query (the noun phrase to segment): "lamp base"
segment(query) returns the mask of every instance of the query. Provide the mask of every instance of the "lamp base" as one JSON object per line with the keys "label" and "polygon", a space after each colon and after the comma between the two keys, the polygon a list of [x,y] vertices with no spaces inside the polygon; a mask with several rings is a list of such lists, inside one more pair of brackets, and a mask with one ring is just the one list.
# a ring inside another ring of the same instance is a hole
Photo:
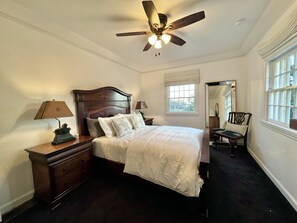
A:
{"label": "lamp base", "polygon": [[70,128],[64,127],[60,128],[59,128],[54,131],[55,135],[55,137],[53,141],[52,142],[53,145],[61,144],[62,143],[73,140],[76,138],[70,134]]}
{"label": "lamp base", "polygon": [[145,120],[144,113],[143,112],[139,110],[139,112],[142,116],[143,120]]}

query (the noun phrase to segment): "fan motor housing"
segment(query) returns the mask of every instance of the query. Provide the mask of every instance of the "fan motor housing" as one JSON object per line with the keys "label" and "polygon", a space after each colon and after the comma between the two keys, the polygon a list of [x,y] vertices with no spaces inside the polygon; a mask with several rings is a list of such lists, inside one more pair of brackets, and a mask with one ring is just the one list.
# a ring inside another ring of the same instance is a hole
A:
{"label": "fan motor housing", "polygon": [[152,25],[149,21],[150,30],[158,36],[162,35],[162,34],[166,27],[167,23],[167,16],[165,14],[159,13],[158,14],[160,22],[160,27],[159,25],[153,26],[156,24]]}
{"label": "fan motor housing", "polygon": [[165,14],[159,13],[158,12],[160,23],[160,27],[158,28],[163,28],[164,29],[167,23],[167,16]]}

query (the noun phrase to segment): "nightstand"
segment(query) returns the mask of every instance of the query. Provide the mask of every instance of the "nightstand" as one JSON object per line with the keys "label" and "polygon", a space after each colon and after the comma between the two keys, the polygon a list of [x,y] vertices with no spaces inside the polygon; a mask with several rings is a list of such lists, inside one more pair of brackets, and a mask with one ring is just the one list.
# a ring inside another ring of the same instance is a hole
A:
{"label": "nightstand", "polygon": [[145,125],[153,125],[153,119],[155,118],[146,118],[144,119]]}
{"label": "nightstand", "polygon": [[78,186],[91,177],[91,153],[93,137],[87,136],[80,136],[80,137],[72,141],[57,145],[53,145],[49,143],[44,144],[24,150],[29,153],[29,158],[32,163],[32,167],[35,192],[34,196],[43,200],[53,205],[57,205],[62,198]]}

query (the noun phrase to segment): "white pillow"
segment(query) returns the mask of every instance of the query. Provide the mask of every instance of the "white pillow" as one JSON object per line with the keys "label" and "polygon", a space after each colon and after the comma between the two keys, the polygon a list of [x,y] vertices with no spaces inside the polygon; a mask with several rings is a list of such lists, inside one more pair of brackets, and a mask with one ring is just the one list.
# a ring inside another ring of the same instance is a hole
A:
{"label": "white pillow", "polygon": [[121,117],[112,119],[111,122],[114,129],[118,138],[122,137],[131,133],[132,131],[132,127],[131,125],[125,116],[123,116]]}
{"label": "white pillow", "polygon": [[134,114],[117,114],[120,116],[125,117],[128,121],[131,127],[132,130],[133,128],[132,117],[130,117]]}
{"label": "white pillow", "polygon": [[134,129],[136,129],[141,128],[145,126],[145,123],[141,114],[139,113],[135,114],[132,114],[131,117]]}
{"label": "white pillow", "polygon": [[236,132],[244,136],[246,133],[248,126],[246,125],[239,125],[228,123],[227,122],[225,129],[226,130],[227,130],[231,131]]}
{"label": "white pillow", "polygon": [[106,137],[110,138],[117,135],[116,134],[116,133],[113,126],[112,125],[111,120],[119,116],[117,115],[112,117],[107,117],[101,118],[103,117],[98,117],[99,123],[101,127],[104,132]]}

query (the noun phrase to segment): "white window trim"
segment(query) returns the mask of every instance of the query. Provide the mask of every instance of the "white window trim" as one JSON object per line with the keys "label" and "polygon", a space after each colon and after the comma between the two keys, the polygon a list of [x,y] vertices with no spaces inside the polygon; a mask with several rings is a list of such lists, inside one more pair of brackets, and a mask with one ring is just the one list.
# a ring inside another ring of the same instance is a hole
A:
{"label": "white window trim", "polygon": [[268,121],[268,102],[267,87],[269,86],[268,79],[269,66],[268,65],[271,60],[278,57],[284,52],[288,51],[297,46],[297,35],[296,31],[297,15],[297,7],[294,7],[276,26],[274,26],[267,36],[263,39],[259,45],[258,52],[260,56],[264,59],[265,65],[263,75],[265,75],[262,80],[265,80],[265,86],[263,90],[264,98],[263,96],[264,102],[262,108],[262,116],[261,123],[263,126],[281,134],[292,139],[297,140],[297,131],[290,129],[288,125],[284,126],[278,123],[277,124],[271,121]]}
{"label": "white window trim", "polygon": [[197,112],[166,112],[166,115],[169,116],[196,116],[194,117],[201,115]]}
{"label": "white window trim", "polygon": [[165,98],[166,104],[166,113],[164,114],[171,116],[199,116],[198,109],[199,106],[197,105],[199,104],[198,97],[199,99],[198,94],[199,90],[197,89],[199,88],[198,84],[194,84],[195,86],[195,108],[194,112],[171,112],[167,109],[169,108],[168,97],[169,92],[168,91],[168,87],[165,87],[165,92],[166,100]]}
{"label": "white window trim", "polygon": [[[199,102],[198,97],[198,93],[200,78],[200,71],[197,67],[197,69],[189,70],[185,70],[172,73],[166,73],[164,74],[165,98],[166,103],[165,104],[165,113],[166,115],[187,116],[195,116],[199,115],[198,112],[198,106]],[[169,93],[168,91],[170,86],[181,85],[187,85],[189,84],[194,84],[195,86],[195,104],[194,111],[192,112],[170,112],[169,109],[168,97]]]}
{"label": "white window trim", "polygon": [[264,109],[263,115],[261,120],[261,124],[265,127],[276,132],[281,134],[296,141],[297,141],[297,131],[295,130],[290,129],[288,125],[286,125],[279,123],[275,123],[271,120],[269,120],[268,115],[268,100],[267,89],[269,86],[269,62],[275,58],[279,56],[285,52],[290,50],[296,47],[297,45],[297,38],[294,38],[294,39],[284,45],[277,50],[276,51],[265,58],[264,57],[265,62],[264,73],[263,71],[265,83],[264,92],[264,102],[265,102],[263,107]]}
{"label": "white window trim", "polygon": [[297,141],[297,131],[295,130],[289,129],[291,128],[284,127],[278,124],[273,123],[269,121],[263,120],[262,118],[261,123],[264,127],[265,127],[274,131],[281,134],[294,140]]}

